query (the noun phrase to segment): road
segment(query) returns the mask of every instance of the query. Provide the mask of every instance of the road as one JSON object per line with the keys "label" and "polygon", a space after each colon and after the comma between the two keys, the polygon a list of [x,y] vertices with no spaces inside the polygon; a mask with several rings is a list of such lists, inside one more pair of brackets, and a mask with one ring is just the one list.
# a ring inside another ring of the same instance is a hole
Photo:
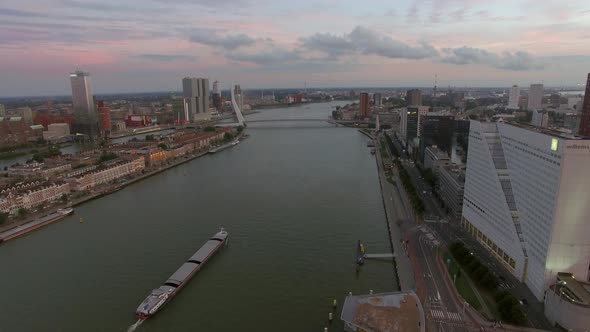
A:
{"label": "road", "polygon": [[[426,234],[431,233],[427,227],[417,225],[413,211],[407,209],[411,209],[403,188],[395,185],[387,181],[380,151],[380,136],[376,141],[376,156],[386,212],[389,221],[390,229],[401,288],[403,291],[414,290],[420,296],[426,314],[429,330],[436,331],[469,331],[468,326],[470,326],[463,311],[453,298],[450,290],[444,280],[443,272],[437,262],[438,248]],[[401,183],[394,170],[393,177],[396,183]],[[390,163],[391,157],[388,150],[388,157],[386,161]]]}

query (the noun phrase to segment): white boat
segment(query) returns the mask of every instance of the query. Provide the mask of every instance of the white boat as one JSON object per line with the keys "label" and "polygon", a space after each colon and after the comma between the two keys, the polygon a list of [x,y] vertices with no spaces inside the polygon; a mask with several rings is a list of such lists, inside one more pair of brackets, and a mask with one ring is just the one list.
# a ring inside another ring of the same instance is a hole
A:
{"label": "white boat", "polygon": [[63,209],[58,209],[57,212],[63,215],[67,215],[66,216],[71,214],[75,211],[74,210],[73,208],[67,208]]}

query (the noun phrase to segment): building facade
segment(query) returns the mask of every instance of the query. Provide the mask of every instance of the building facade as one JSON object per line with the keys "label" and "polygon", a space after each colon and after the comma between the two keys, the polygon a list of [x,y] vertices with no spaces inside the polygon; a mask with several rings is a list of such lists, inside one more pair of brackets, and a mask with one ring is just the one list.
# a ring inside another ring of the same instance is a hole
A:
{"label": "building facade", "polygon": [[571,272],[583,280],[588,280],[590,261],[590,225],[587,221],[590,217],[590,177],[586,176],[590,161],[590,140],[582,140],[564,136],[550,130],[500,123],[471,121],[462,218],[462,225],[518,278],[528,286],[538,299],[542,300],[544,291],[557,272]]}
{"label": "building facade", "polygon": [[95,107],[91,81],[89,73],[77,70],[76,72],[70,74],[70,78],[72,91],[72,102],[74,114],[74,119],[73,132],[83,134],[92,137],[96,137],[98,134],[98,117]]}
{"label": "building facade", "polygon": [[431,169],[434,174],[438,176],[439,170],[442,166],[443,167],[450,165],[451,161],[449,156],[447,152],[441,150],[434,146],[430,146],[425,149],[424,164],[424,169]]}
{"label": "building facade", "polygon": [[43,183],[37,182],[31,184],[26,184],[15,187],[2,190],[2,197],[0,197],[0,211],[7,213],[17,213],[19,209],[26,209],[28,210],[58,199],[70,192],[70,184],[62,181],[58,182]]}
{"label": "building facade", "polygon": [[92,170],[87,173],[79,175],[72,180],[72,189],[79,191],[87,190],[98,185],[110,182],[114,180],[140,171],[145,168],[145,159],[142,157],[127,161],[119,161],[100,169]]}
{"label": "building facade", "polygon": [[580,125],[578,132],[578,135],[588,137],[590,137],[590,74],[589,72],[587,79],[585,93],[582,108],[582,115]]}
{"label": "building facade", "polygon": [[105,105],[104,101],[99,101],[98,104],[99,127],[100,132],[102,136],[106,138],[110,135],[112,129],[111,120],[111,112],[110,108]]}
{"label": "building facade", "polygon": [[438,184],[438,192],[440,197],[444,202],[449,215],[455,220],[460,220],[462,213],[465,178],[465,172],[461,168],[450,166],[444,166],[439,169]]}
{"label": "building facade", "polygon": [[406,94],[406,101],[408,106],[420,106],[422,105],[422,101],[421,90],[417,89],[411,89],[413,90],[408,90]]}
{"label": "building facade", "polygon": [[382,97],[381,93],[374,93],[373,96],[373,106],[377,108],[382,106]]}
{"label": "building facade", "polygon": [[541,110],[543,107],[542,103],[544,91],[543,90],[543,84],[531,84],[530,87],[529,91],[528,98],[527,110],[531,111],[534,110]]}
{"label": "building facade", "polygon": [[49,141],[56,141],[65,140],[70,134],[70,126],[66,123],[52,123],[47,126],[47,131],[43,131],[43,139]]}
{"label": "building facade", "polygon": [[519,109],[520,89],[517,85],[513,85],[510,89],[509,94],[508,109]]}
{"label": "building facade", "polygon": [[187,104],[188,110],[189,121],[194,122],[204,120],[208,120],[212,117],[209,111],[209,79],[203,78],[186,77],[182,79],[183,91],[183,96]]}
{"label": "building facade", "polygon": [[370,107],[369,102],[369,94],[366,92],[361,92],[359,95],[359,114],[361,117],[365,117],[369,115],[369,111]]}
{"label": "building facade", "polygon": [[546,293],[544,304],[545,311],[545,315],[552,325],[559,328],[564,331],[587,331],[590,326],[590,283],[577,280],[575,276],[569,273],[558,273],[557,277],[554,284],[550,286]]}
{"label": "building facade", "polygon": [[421,116],[420,123],[420,161],[424,163],[424,154],[427,147],[435,145],[441,150],[448,152],[451,150],[452,146],[453,134],[455,130],[455,120],[453,115],[444,115],[440,114],[426,113]]}

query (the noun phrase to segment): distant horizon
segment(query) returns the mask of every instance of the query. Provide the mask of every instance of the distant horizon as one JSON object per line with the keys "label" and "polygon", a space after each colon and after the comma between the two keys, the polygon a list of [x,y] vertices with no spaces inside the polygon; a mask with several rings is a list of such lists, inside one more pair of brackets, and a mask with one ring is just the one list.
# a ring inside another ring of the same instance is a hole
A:
{"label": "distant horizon", "polygon": [[[343,87],[329,86],[322,87],[309,86],[305,87],[279,88],[268,88],[264,87],[250,88],[242,88],[244,92],[253,91],[263,91],[302,90],[308,89],[308,93],[320,90],[328,90],[332,89],[339,90],[359,90],[354,92],[362,92],[360,90],[365,89],[371,90],[372,89],[410,89],[431,90],[435,87],[421,86],[345,86]],[[94,96],[136,95],[141,94],[162,94],[166,93],[177,94],[182,94],[182,90],[161,90],[159,91],[118,92],[93,92]],[[0,96],[0,99],[37,98],[44,98],[71,97],[71,93],[67,94],[28,95],[16,96]],[[450,90],[461,90],[459,91],[474,89],[504,89],[508,90],[512,85],[508,86],[451,86]],[[585,86],[544,86],[544,89],[552,90],[575,91],[585,92]],[[437,86],[438,91],[445,91],[449,90],[449,86]],[[522,89],[528,89],[530,85],[525,86],[517,85]],[[222,93],[231,89],[221,89]]]}

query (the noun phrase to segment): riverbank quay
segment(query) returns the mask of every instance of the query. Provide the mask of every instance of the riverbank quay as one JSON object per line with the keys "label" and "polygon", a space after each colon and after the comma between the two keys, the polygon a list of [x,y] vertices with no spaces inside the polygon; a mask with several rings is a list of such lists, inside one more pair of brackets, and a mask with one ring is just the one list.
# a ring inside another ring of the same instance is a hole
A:
{"label": "riverbank quay", "polygon": [[[24,218],[16,220],[8,224],[0,226],[0,233],[9,231],[35,221],[49,214],[54,213],[59,209],[78,206],[87,202],[110,194],[120,190],[130,185],[163,172],[172,168],[209,154],[211,150],[216,149],[222,150],[233,147],[237,145],[233,141],[228,143],[203,151],[181,157],[167,164],[161,165],[148,170],[144,173],[141,173],[126,181],[121,183],[107,184],[95,187],[88,194],[78,198],[74,198],[64,203],[51,206],[51,209],[42,210],[35,213],[31,214]],[[236,140],[242,140],[248,137],[243,131],[235,137]],[[19,234],[21,236],[40,227],[35,227]],[[49,225],[46,223],[41,226]]]}
{"label": "riverbank quay", "polygon": [[[401,226],[408,217],[398,192],[395,185],[388,182],[385,173],[384,162],[380,153],[375,153],[376,159],[380,188],[388,229],[388,233],[393,252],[396,272],[398,283],[398,290],[403,291],[415,290],[415,280],[414,275],[403,238]],[[379,140],[374,139],[378,151],[380,147]]]}

